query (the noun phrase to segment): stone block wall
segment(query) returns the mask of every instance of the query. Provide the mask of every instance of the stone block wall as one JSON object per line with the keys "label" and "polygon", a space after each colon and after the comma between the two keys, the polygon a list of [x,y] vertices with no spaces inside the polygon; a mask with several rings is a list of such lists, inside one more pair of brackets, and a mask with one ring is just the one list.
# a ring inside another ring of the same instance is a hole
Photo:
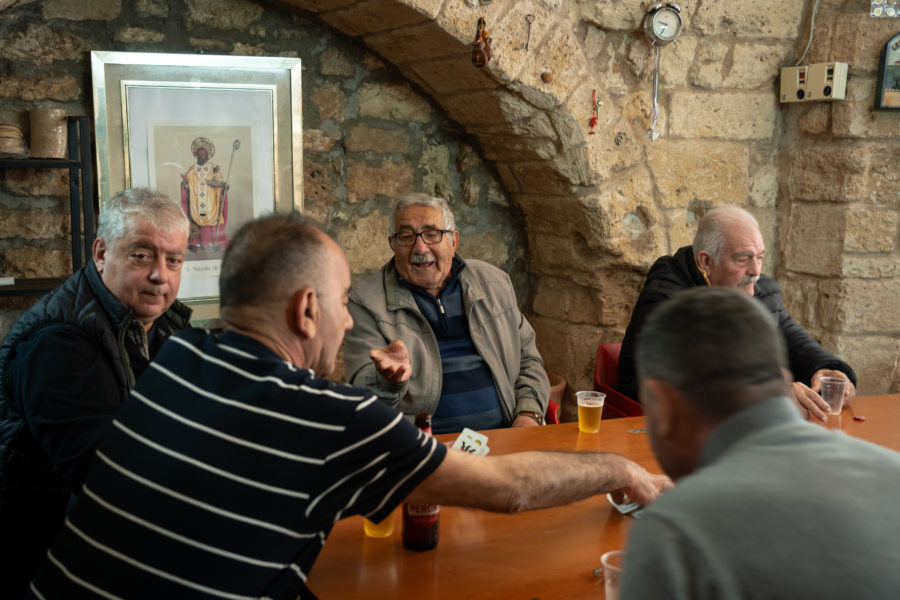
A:
{"label": "stone block wall", "polygon": [[900,345],[900,181],[900,114],[873,110],[878,63],[883,46],[899,29],[895,19],[871,19],[863,2],[825,2],[817,18],[817,30],[807,63],[839,61],[849,63],[847,100],[840,102],[783,106],[785,129],[780,149],[779,170],[781,265],[776,272],[786,291],[786,306],[825,346],[841,355],[856,368],[862,393],[900,391],[898,356]]}

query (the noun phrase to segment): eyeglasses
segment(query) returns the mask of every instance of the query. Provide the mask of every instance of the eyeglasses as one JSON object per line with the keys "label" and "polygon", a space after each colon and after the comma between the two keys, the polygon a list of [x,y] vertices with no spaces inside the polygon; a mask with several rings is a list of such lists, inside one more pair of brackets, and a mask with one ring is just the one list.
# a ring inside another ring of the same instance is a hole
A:
{"label": "eyeglasses", "polygon": [[416,242],[417,238],[421,236],[422,240],[429,245],[433,245],[441,242],[445,233],[450,233],[454,230],[428,229],[418,233],[408,231],[404,231],[396,233],[392,236],[396,243],[400,246],[413,246]]}

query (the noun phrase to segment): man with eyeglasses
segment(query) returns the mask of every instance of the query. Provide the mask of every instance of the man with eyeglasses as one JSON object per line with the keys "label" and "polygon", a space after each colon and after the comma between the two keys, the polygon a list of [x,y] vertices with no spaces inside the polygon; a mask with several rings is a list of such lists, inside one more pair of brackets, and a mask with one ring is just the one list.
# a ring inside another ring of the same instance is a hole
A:
{"label": "man with eyeglasses", "polygon": [[445,200],[422,194],[408,194],[399,200],[392,215],[392,232],[388,239],[395,256],[376,274],[353,286],[349,306],[355,325],[346,337],[345,358],[347,379],[356,386],[368,388],[381,399],[413,419],[420,412],[431,413],[434,433],[460,432],[464,427],[480,430],[511,426],[542,426],[549,398],[549,381],[535,343],[535,332],[519,310],[508,274],[480,260],[464,260],[456,254],[460,237],[451,211]]}

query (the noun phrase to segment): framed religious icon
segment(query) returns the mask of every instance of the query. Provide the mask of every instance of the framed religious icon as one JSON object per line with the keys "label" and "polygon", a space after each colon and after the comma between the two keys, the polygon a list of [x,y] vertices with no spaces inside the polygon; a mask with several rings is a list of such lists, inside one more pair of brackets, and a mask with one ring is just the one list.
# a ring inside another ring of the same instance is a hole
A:
{"label": "framed religious icon", "polygon": [[900,32],[888,40],[882,51],[876,79],[875,110],[900,110]]}
{"label": "framed religious icon", "polygon": [[179,295],[181,300],[215,304],[221,259],[231,237],[244,222],[265,213],[302,210],[301,60],[290,58],[193,55],[93,51],[91,56],[100,207],[115,193],[128,187],[153,187],[181,202],[191,224]]}

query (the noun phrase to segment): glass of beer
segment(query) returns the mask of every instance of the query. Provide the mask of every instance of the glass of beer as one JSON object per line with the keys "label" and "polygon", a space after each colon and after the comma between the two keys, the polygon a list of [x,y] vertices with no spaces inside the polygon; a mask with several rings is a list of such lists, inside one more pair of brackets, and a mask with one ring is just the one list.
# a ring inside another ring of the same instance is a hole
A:
{"label": "glass of beer", "polygon": [[595,391],[577,391],[576,395],[578,410],[578,419],[579,431],[587,433],[596,433],[599,429],[605,398],[605,394]]}
{"label": "glass of beer", "polygon": [[377,523],[373,522],[368,519],[364,518],[364,531],[367,536],[377,538],[384,538],[392,535],[394,527],[394,513],[392,512],[383,520]]}

